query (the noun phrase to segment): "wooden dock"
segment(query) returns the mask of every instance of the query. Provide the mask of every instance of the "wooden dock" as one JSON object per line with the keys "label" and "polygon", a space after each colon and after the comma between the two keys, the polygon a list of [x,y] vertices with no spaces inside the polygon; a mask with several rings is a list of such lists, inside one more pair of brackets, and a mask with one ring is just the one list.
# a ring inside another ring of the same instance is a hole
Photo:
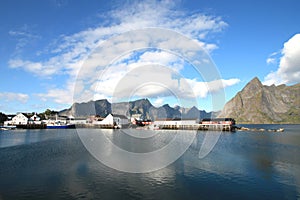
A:
{"label": "wooden dock", "polygon": [[161,125],[160,124],[159,129],[165,129],[182,130],[193,130],[210,131],[225,131],[234,132],[235,130],[235,126],[227,124],[195,124],[193,125]]}
{"label": "wooden dock", "polygon": [[115,125],[109,124],[76,124],[75,127],[78,128],[86,128],[101,129],[115,129],[119,128]]}
{"label": "wooden dock", "polygon": [[23,129],[46,129],[47,125],[46,127],[46,124],[19,124],[21,125],[16,125],[16,128]]}

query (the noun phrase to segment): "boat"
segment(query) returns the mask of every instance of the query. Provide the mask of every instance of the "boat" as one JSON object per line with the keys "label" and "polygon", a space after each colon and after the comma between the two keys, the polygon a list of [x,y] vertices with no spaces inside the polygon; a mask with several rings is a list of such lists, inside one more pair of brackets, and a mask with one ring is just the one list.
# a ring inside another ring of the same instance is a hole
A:
{"label": "boat", "polygon": [[46,126],[47,129],[68,129],[75,128],[75,124],[67,124],[59,122],[54,122],[56,123],[47,123]]}
{"label": "boat", "polygon": [[75,128],[75,124],[67,124],[63,125],[63,124],[58,125],[54,124],[47,124],[46,128],[49,129],[68,129]]}
{"label": "boat", "polygon": [[16,126],[12,125],[6,125],[4,126],[0,126],[0,130],[9,130],[16,129]]}
{"label": "boat", "polygon": [[56,119],[54,120],[48,120],[46,123],[46,128],[49,129],[68,129],[75,128],[75,124],[71,124],[68,122],[64,120],[62,121],[58,119],[58,115],[56,115]]}

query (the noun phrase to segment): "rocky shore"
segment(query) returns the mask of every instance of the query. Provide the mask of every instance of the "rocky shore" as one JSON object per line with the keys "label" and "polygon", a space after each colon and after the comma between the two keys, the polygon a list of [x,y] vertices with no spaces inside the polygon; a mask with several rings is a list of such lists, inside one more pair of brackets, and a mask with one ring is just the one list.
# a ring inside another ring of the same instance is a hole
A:
{"label": "rocky shore", "polygon": [[236,127],[236,131],[245,131],[260,132],[284,132],[284,128],[272,129],[258,128],[254,128],[240,127]]}

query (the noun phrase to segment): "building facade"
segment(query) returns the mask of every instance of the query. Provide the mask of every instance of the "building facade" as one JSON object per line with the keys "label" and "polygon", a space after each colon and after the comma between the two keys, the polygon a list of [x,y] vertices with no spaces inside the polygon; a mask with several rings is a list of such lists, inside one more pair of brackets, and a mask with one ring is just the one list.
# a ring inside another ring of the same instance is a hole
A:
{"label": "building facade", "polygon": [[24,113],[17,113],[17,115],[12,118],[12,124],[15,125],[23,125],[28,124],[28,120],[29,120],[28,116]]}

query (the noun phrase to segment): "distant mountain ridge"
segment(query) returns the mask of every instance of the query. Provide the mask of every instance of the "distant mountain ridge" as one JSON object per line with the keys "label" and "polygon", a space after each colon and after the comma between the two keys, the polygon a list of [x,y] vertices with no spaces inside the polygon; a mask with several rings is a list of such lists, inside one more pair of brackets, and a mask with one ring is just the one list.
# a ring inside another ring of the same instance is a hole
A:
{"label": "distant mountain ridge", "polygon": [[105,118],[109,113],[123,115],[130,117],[135,114],[140,114],[142,118],[155,120],[156,119],[170,118],[171,119],[177,118],[190,119],[195,118],[200,119],[214,117],[230,117],[235,119],[239,123],[254,123],[258,124],[275,123],[300,123],[300,83],[291,86],[281,85],[277,86],[273,85],[269,86],[263,85],[257,77],[255,77],[239,92],[229,101],[226,104],[221,112],[207,112],[204,110],[200,110],[196,107],[188,108],[178,107],[180,106],[171,107],[167,104],[159,107],[154,107],[148,99],[141,99],[129,102],[111,103],[105,99],[80,103],[74,103],[69,109],[61,110],[58,115],[80,117],[87,117],[91,115],[98,115]]}
{"label": "distant mountain ridge", "polygon": [[300,83],[291,86],[281,85],[277,86],[273,85],[269,86],[263,85],[257,77],[255,77],[239,92],[228,102],[226,104],[218,117],[230,117],[235,118],[238,123],[256,123],[260,124],[273,123],[300,123]]}
{"label": "distant mountain ridge", "polygon": [[177,106],[173,108],[166,104],[162,106],[158,107],[153,106],[148,99],[140,99],[135,101],[115,103],[111,103],[105,99],[100,100],[92,101],[82,103],[75,103],[68,109],[63,110],[59,112],[59,115],[66,116],[83,117],[87,117],[91,115],[98,115],[102,117],[106,117],[110,113],[116,114],[123,115],[130,117],[134,114],[141,114],[141,117],[145,119],[153,119],[151,120],[168,118],[171,119],[177,118],[190,119],[199,119],[206,118],[215,117],[220,113],[216,112],[207,112],[203,110],[199,110],[195,107],[189,108],[185,108]]}

